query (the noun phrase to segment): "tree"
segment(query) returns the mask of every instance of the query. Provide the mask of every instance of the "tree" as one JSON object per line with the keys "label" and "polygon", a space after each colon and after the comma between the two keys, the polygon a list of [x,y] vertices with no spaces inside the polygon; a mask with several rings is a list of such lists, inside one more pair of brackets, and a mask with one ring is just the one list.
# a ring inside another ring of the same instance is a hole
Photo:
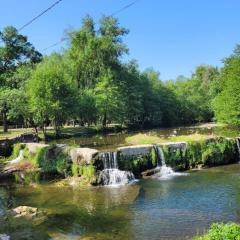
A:
{"label": "tree", "polygon": [[54,54],[49,57],[46,57],[43,62],[38,65],[36,69],[33,73],[32,77],[28,84],[28,95],[30,99],[30,108],[33,115],[34,121],[43,127],[45,134],[45,128],[48,120],[51,121],[54,127],[57,138],[60,134],[60,128],[63,123],[70,117],[74,115],[76,111],[77,97],[77,90],[75,84],[71,81],[70,77],[66,74],[64,70],[64,66],[62,63],[62,58],[59,54]]}
{"label": "tree", "polygon": [[29,63],[33,64],[37,63],[42,60],[41,59],[42,55],[37,51],[35,49],[32,44],[28,42],[27,37],[20,34],[17,32],[16,28],[9,26],[11,27],[7,27],[1,32],[0,33],[0,39],[3,43],[3,45],[0,49],[0,81],[1,79],[0,85],[5,86],[7,78],[12,75],[19,66],[29,64]]}
{"label": "tree", "polygon": [[[41,54],[37,51],[35,49],[32,44],[28,42],[26,37],[18,33],[18,31],[13,27],[6,27],[0,34],[0,40],[3,44],[0,48],[0,109],[2,117],[4,128],[5,133],[8,129],[8,120],[12,119],[16,119],[23,118],[23,113],[17,109],[22,109],[23,105],[22,105],[26,100],[23,89],[25,84],[26,80],[30,77],[33,66],[41,60]],[[19,116],[20,112],[21,112],[21,117]],[[14,115],[16,117],[11,117]]]}
{"label": "tree", "polygon": [[239,103],[240,95],[240,45],[237,45],[232,55],[224,60],[224,66],[221,72],[221,75],[219,83],[220,87],[219,86],[220,92],[214,100],[214,110],[217,121],[234,124],[240,124],[240,107]]}

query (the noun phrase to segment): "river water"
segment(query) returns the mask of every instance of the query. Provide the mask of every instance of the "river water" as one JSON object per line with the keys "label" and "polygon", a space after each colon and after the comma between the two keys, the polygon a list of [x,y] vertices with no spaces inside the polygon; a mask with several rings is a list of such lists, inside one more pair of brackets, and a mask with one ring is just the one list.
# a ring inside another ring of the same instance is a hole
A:
{"label": "river water", "polygon": [[[100,240],[125,239],[148,240],[164,240],[188,239],[197,234],[202,233],[214,222],[226,222],[231,221],[240,222],[240,164],[235,164],[227,166],[219,167],[191,173],[185,176],[178,176],[167,180],[151,179],[142,180],[130,186],[114,187],[91,187],[81,188],[57,187],[53,184],[44,184],[32,186],[18,186],[1,183],[0,190],[0,233],[10,234],[11,239],[34,239],[39,240],[50,239],[61,240],[69,239]],[[4,218],[4,211],[8,208],[16,207],[20,205],[26,205],[39,208],[48,212],[48,218],[43,221],[35,221],[20,219],[8,221]]]}

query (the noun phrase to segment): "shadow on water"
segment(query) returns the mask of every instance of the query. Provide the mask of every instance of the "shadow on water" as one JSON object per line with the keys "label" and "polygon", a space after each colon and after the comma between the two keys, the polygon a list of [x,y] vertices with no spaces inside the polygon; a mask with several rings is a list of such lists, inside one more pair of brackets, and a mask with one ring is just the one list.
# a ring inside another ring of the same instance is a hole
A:
{"label": "shadow on water", "polygon": [[0,233],[7,233],[14,239],[56,239],[88,239],[107,240],[120,239],[157,240],[166,239],[170,240],[181,239],[187,239],[202,232],[214,222],[226,222],[231,221],[240,222],[240,164],[235,164],[191,173],[187,176],[182,176],[163,181],[156,179],[140,180],[137,184],[118,188],[108,187],[77,188],[57,187],[52,184],[6,188],[0,188],[0,208],[3,215],[10,198],[13,206],[26,205],[40,208],[48,213],[48,218],[44,221],[29,221],[21,219],[7,221],[1,218]]}

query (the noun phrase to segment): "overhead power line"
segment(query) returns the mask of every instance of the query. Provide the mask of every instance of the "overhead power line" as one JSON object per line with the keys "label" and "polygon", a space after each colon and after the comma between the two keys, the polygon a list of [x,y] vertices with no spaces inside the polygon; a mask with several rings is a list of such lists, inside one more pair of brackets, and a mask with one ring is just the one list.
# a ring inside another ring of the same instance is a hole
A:
{"label": "overhead power line", "polygon": [[129,8],[138,2],[140,0],[136,0],[127,5],[123,7],[115,12],[110,15],[113,16],[114,16]]}
{"label": "overhead power line", "polygon": [[[114,16],[120,13],[134,5],[139,1],[141,0],[136,0],[130,3],[131,4],[126,5],[120,9],[115,12],[110,15],[113,16]],[[69,38],[64,38],[59,41],[41,50],[41,51],[45,51],[60,44],[68,39]]]}
{"label": "overhead power line", "polygon": [[43,15],[49,11],[62,1],[63,0],[59,0],[55,2],[50,6],[35,17],[19,28],[18,31],[20,31],[24,29],[26,27],[31,24]]}

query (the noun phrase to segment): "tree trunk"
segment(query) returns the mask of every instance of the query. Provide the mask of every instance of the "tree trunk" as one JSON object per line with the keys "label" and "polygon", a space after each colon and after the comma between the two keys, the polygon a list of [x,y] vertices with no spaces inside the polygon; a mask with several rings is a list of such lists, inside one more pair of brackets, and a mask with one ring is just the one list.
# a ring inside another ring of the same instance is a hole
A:
{"label": "tree trunk", "polygon": [[107,115],[105,111],[102,123],[103,128],[106,128],[107,119]]}
{"label": "tree trunk", "polygon": [[3,117],[3,129],[4,133],[8,132],[8,128],[7,117],[5,110],[2,115]]}

